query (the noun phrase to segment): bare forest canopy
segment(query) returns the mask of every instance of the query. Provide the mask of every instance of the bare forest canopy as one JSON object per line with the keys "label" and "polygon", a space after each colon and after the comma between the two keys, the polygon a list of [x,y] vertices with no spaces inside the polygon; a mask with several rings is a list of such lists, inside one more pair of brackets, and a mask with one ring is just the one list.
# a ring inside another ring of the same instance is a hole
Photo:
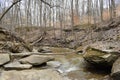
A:
{"label": "bare forest canopy", "polygon": [[81,25],[86,24],[96,24],[103,21],[112,19],[119,16],[120,14],[119,6],[120,0],[0,0],[0,14],[1,20],[0,20],[3,27],[14,30],[15,27],[28,26],[46,27],[61,28],[61,27],[64,28],[69,26],[69,27],[73,28],[73,26]]}

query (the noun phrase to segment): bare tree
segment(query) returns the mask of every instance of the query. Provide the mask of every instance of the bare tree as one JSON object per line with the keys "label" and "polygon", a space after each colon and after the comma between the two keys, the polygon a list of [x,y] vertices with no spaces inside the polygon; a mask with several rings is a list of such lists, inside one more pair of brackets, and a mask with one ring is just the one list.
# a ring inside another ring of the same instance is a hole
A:
{"label": "bare tree", "polygon": [[100,4],[100,9],[101,21],[103,21],[103,0],[99,0]]}
{"label": "bare tree", "polygon": [[0,23],[2,19],[9,10],[16,4],[22,0],[18,0],[14,2],[13,2],[11,6],[4,12],[0,18]]}
{"label": "bare tree", "polygon": [[116,16],[116,11],[115,0],[111,0],[112,12],[114,19]]}

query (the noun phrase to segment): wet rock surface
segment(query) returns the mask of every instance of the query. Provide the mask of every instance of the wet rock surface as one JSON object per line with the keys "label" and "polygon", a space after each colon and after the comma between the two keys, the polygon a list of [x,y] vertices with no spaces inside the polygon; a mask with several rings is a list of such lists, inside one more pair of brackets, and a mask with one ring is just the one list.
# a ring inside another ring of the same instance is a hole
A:
{"label": "wet rock surface", "polygon": [[62,64],[61,62],[57,61],[51,61],[47,62],[47,65],[54,68],[60,67]]}
{"label": "wet rock surface", "polygon": [[58,73],[59,72],[49,69],[45,69],[47,70],[32,70],[18,71],[3,71],[0,76],[0,80],[69,80],[69,79],[64,77]]}

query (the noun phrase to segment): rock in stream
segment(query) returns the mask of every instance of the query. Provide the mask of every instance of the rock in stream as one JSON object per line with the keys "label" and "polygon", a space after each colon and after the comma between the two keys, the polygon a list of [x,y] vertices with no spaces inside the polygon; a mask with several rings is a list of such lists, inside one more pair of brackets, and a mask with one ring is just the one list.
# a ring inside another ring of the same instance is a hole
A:
{"label": "rock in stream", "polygon": [[84,59],[89,63],[95,65],[93,66],[106,67],[111,67],[116,59],[119,57],[119,52],[116,52],[107,50],[105,51],[90,47],[89,46],[86,50],[86,51],[84,55]]}
{"label": "rock in stream", "polygon": [[30,56],[29,56],[19,60],[20,63],[27,64],[27,63],[33,65],[33,66],[37,66],[52,60],[54,60],[54,58],[53,57],[45,56],[36,55],[32,55]]}

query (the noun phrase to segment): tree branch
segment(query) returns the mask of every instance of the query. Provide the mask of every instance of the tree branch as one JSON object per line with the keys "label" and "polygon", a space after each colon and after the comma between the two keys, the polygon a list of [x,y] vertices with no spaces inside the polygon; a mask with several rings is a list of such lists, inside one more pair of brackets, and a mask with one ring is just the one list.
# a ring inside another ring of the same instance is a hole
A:
{"label": "tree branch", "polygon": [[59,6],[61,5],[52,5],[47,2],[43,0],[40,1],[47,5],[51,8],[57,7],[61,8],[63,8]]}
{"label": "tree branch", "polygon": [[51,4],[50,4],[43,0],[40,1],[42,2],[50,7],[51,7]]}
{"label": "tree branch", "polygon": [[16,4],[22,0],[18,0],[14,2],[13,2],[11,6],[9,7],[8,8],[2,15],[0,18],[0,23],[1,21],[7,12]]}
{"label": "tree branch", "polygon": [[[21,1],[23,0],[18,0],[14,2],[13,2],[11,6],[9,7],[8,8],[2,15],[0,18],[0,22],[1,22],[6,13],[16,4]],[[56,7],[61,7],[58,5],[54,6],[53,4],[53,6],[47,2],[43,0],[40,1],[47,5],[51,8]]]}

